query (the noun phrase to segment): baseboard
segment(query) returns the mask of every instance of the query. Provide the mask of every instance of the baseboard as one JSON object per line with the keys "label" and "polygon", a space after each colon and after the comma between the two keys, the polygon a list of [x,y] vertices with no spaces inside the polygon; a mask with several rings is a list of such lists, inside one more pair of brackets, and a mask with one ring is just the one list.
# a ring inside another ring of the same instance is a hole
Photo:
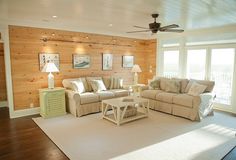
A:
{"label": "baseboard", "polygon": [[0,101],[0,107],[8,107],[8,102],[6,101]]}
{"label": "baseboard", "polygon": [[32,108],[20,110],[12,111],[14,112],[10,114],[10,118],[17,118],[27,116],[38,114],[40,113],[40,108],[38,107],[34,107],[36,108]]}
{"label": "baseboard", "polygon": [[214,108],[214,110],[225,113],[235,116],[236,116],[236,113],[232,111],[224,110],[223,110],[219,108]]}

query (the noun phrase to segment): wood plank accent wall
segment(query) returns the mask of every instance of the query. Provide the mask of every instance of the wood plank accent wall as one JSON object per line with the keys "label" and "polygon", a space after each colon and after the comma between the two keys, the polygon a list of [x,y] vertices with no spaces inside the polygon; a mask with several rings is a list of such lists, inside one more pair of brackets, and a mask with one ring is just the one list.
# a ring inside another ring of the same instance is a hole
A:
{"label": "wood plank accent wall", "polygon": [[[38,89],[47,87],[47,73],[43,73],[39,71],[39,64],[38,55],[40,52],[55,53],[59,53],[60,57],[60,72],[54,74],[55,78],[55,86],[62,86],[62,80],[68,78],[72,78],[86,76],[99,76],[116,75],[124,78],[124,83],[131,84],[134,76],[130,73],[131,69],[122,68],[122,55],[135,55],[135,63],[140,65],[140,66],[143,71],[139,76],[139,83],[147,83],[147,79],[151,77],[155,74],[156,52],[156,40],[144,40],[120,37],[108,36],[104,35],[83,33],[49,29],[44,29],[27,27],[13,26],[9,26],[11,61],[14,102],[15,111],[16,110],[29,108],[31,102],[35,107],[39,106]],[[88,69],[72,69],[72,53],[83,54],[90,54],[92,66]],[[109,52],[113,54],[113,71],[102,71],[102,53],[109,53]],[[56,41],[53,41],[42,42],[41,38],[49,38]],[[153,74],[149,72],[149,65],[152,65],[153,69]],[[76,41],[87,42],[85,43],[76,43],[71,41]],[[105,43],[103,44],[92,44],[92,42]],[[114,45],[103,45],[106,43],[112,44]]]}
{"label": "wood plank accent wall", "polygon": [[5,70],[5,65],[4,54],[4,50],[3,43],[0,42],[0,101],[7,101],[7,96],[6,85]]}
{"label": "wood plank accent wall", "polygon": [[157,45],[157,41],[155,40],[150,40],[145,44],[147,44],[146,49],[146,53],[144,54],[148,54],[146,56],[146,67],[144,67],[148,70],[145,73],[145,82],[146,84],[148,79],[152,79],[155,74],[156,76],[156,68],[157,70],[156,61],[157,57],[156,55],[157,47],[156,49]]}

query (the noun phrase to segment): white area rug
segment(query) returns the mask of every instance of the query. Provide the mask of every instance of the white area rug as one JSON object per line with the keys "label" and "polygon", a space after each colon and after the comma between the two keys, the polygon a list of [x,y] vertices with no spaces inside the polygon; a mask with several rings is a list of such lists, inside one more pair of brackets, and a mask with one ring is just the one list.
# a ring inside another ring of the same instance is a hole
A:
{"label": "white area rug", "polygon": [[236,131],[230,128],[236,128],[236,118],[218,112],[215,116],[206,118],[201,122],[193,122],[189,120],[158,112],[154,111],[150,111],[150,117],[118,126],[106,120],[101,119],[101,114],[99,113],[77,118],[70,115],[48,119],[38,118],[33,119],[36,123],[49,137],[71,160],[104,160],[108,159],[117,160],[220,160],[236,143],[235,132]]}

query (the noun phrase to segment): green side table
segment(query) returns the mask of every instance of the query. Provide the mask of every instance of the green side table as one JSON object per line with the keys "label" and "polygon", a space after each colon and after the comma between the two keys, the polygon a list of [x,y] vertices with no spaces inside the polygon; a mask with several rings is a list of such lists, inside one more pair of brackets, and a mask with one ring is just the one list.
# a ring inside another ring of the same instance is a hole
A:
{"label": "green side table", "polygon": [[65,99],[65,89],[63,88],[57,88],[51,89],[45,88],[47,89],[39,89],[40,101],[40,114],[43,118],[47,118],[64,115],[66,114]]}

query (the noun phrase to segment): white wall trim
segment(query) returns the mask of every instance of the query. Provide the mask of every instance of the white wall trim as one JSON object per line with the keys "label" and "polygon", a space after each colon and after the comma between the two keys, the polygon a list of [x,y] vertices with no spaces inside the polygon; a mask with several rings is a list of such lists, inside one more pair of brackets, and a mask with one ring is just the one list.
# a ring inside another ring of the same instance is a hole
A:
{"label": "white wall trim", "polygon": [[6,78],[7,96],[9,110],[10,118],[12,118],[12,115],[14,111],[14,107],[13,94],[12,80],[11,67],[10,48],[9,43],[9,34],[8,25],[1,25],[0,23],[0,31],[2,35],[2,40],[4,44],[4,49],[5,67]]}
{"label": "white wall trim", "polygon": [[0,108],[3,107],[8,107],[8,102],[6,101],[0,101]]}
{"label": "white wall trim", "polygon": [[36,108],[32,108],[20,110],[13,111],[11,114],[11,118],[15,118],[27,116],[38,114],[40,113],[40,108],[38,107],[34,107]]}
{"label": "white wall trim", "polygon": [[234,62],[234,68],[233,79],[233,83],[234,81],[232,88],[232,95],[231,99],[232,103],[232,112],[236,114],[236,98],[235,100],[236,92],[236,82],[235,84],[236,76],[236,47],[233,49],[235,49]]}

